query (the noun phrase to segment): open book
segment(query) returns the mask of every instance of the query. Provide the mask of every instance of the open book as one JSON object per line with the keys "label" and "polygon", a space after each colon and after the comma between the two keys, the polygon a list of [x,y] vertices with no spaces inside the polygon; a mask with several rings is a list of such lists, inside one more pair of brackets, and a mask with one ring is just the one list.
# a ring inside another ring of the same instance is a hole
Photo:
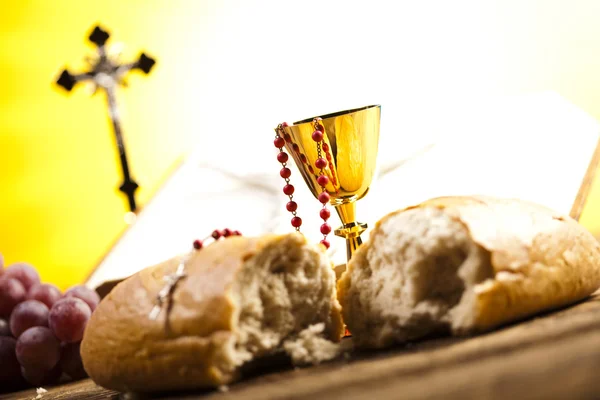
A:
{"label": "open book", "polygon": [[[437,196],[481,194],[524,199],[545,205],[560,212],[578,218],[599,160],[599,122],[555,93],[542,93],[479,103],[453,115],[434,139],[410,138],[411,132],[392,132],[393,126],[382,119],[394,111],[388,109],[382,114],[379,171],[367,196],[357,203],[358,219],[371,225],[388,212]],[[189,250],[194,239],[206,236],[214,229],[230,228],[240,230],[246,235],[257,235],[268,232],[290,232],[293,228],[289,225],[290,214],[284,209],[288,198],[281,193],[282,183],[275,168],[253,175],[212,168],[196,159],[190,159],[179,168],[142,212],[89,278],[87,284],[94,288],[105,281],[126,277],[144,268]],[[320,205],[304,185],[297,171],[293,171],[292,178],[296,188],[295,198],[299,205],[299,214],[303,219],[302,231],[311,239],[320,241],[318,212]],[[346,255],[344,239],[331,236],[333,262],[344,263]],[[409,154],[402,150],[403,143],[410,143],[414,150]],[[341,224],[335,216],[330,222],[334,228]],[[363,240],[368,240],[368,231],[363,234]]]}

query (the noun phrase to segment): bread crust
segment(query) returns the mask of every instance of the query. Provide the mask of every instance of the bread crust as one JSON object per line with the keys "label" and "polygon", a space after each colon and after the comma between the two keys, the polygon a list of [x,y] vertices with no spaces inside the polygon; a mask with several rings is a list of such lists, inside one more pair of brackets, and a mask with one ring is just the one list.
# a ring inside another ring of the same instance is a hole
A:
{"label": "bread crust", "polygon": [[[471,328],[462,331],[455,331],[454,334],[482,332],[503,324],[521,319],[539,312],[564,306],[582,300],[594,292],[600,285],[600,244],[593,235],[571,218],[536,204],[514,199],[502,199],[483,196],[451,196],[431,199],[420,204],[390,213],[380,220],[372,231],[371,236],[382,235],[381,225],[393,216],[411,209],[435,207],[465,226],[472,241],[488,252],[494,276],[474,287],[476,299]],[[354,267],[352,260],[338,284],[338,298],[342,305],[351,285],[350,270]],[[370,250],[372,239],[359,249],[357,260],[365,261],[363,256]],[[348,321],[353,318],[349,310],[343,309],[344,318]]]}
{"label": "bread crust", "polygon": [[[232,237],[193,253],[186,265],[187,277],[179,282],[172,296],[172,306],[167,314],[164,309],[156,321],[151,320],[148,316],[155,303],[155,297],[164,285],[164,276],[174,272],[179,262],[179,257],[146,269],[118,284],[96,309],[87,325],[81,349],[85,369],[96,383],[107,388],[123,391],[150,391],[218,386],[229,383],[237,378],[236,372],[219,368],[219,350],[232,337],[235,326],[235,307],[231,292],[232,284],[245,261],[257,254],[266,246],[282,240],[282,236],[269,235],[259,238]],[[342,324],[338,309],[333,309],[332,313],[334,325],[332,336],[341,336]]]}

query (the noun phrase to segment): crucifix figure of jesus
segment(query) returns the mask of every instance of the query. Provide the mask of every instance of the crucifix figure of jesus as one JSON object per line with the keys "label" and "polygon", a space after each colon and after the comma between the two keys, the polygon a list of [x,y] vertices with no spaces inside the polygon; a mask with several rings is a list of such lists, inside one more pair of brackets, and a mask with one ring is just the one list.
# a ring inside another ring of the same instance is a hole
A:
{"label": "crucifix figure of jesus", "polygon": [[146,74],[150,72],[155,63],[154,59],[142,52],[137,61],[126,63],[120,63],[117,57],[110,57],[105,46],[110,36],[109,33],[96,25],[88,39],[97,46],[97,57],[91,60],[87,60],[90,65],[89,71],[77,74],[70,73],[67,69],[63,70],[56,82],[67,91],[71,91],[77,82],[91,81],[95,85],[95,89],[103,89],[107,99],[109,115],[112,125],[117,145],[122,169],[123,181],[118,189],[127,196],[130,212],[135,212],[137,208],[135,193],[139,186],[131,176],[127,155],[125,148],[116,98],[116,89],[118,85],[126,86],[124,79],[126,74],[130,71],[136,69],[140,70]]}

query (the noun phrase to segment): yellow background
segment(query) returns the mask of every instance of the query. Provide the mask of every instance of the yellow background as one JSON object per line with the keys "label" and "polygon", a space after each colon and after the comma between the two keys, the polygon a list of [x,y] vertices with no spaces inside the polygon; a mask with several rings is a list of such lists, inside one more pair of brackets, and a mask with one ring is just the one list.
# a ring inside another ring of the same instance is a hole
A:
{"label": "yellow background", "polygon": [[[230,166],[259,137],[265,141],[264,153],[256,149],[258,159],[271,156],[269,138],[272,126],[292,110],[299,116],[374,103],[385,104],[385,113],[414,114],[414,109],[431,118],[447,104],[482,95],[554,90],[600,120],[600,1],[456,1],[452,2],[316,1],[289,2],[260,0],[167,1],[149,0],[57,1],[35,0],[13,2],[2,0],[0,6],[0,250],[8,263],[23,260],[38,266],[43,279],[64,287],[83,281],[125,228],[126,203],[116,189],[121,179],[114,141],[106,115],[105,98],[100,94],[89,98],[84,87],[77,87],[69,96],[51,84],[65,65],[75,72],[84,67],[83,56],[94,51],[84,38],[98,21],[112,33],[111,42],[125,42],[123,60],[133,60],[142,49],[159,59],[148,78],[138,73],[129,76],[130,87],[119,92],[127,147],[134,178],[142,185],[137,200],[146,203],[182,157],[195,147],[212,162]],[[600,236],[600,184],[596,184],[581,221],[595,234]]]}

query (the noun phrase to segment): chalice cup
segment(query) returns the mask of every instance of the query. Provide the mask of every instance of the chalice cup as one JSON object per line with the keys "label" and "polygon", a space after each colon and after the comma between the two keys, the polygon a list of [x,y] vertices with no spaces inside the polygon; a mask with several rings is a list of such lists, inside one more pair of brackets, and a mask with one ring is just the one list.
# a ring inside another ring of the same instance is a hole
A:
{"label": "chalice cup", "polygon": [[[330,204],[334,207],[343,225],[334,231],[335,235],[346,239],[348,261],[362,243],[360,236],[367,228],[367,224],[356,220],[356,202],[368,193],[374,175],[378,150],[381,105],[371,105],[365,107],[347,110],[298,121],[292,125],[280,126],[283,131],[288,152],[292,157],[310,191],[317,198],[325,189],[330,197]],[[319,147],[313,139],[313,132],[317,129],[323,131],[323,138]],[[315,166],[317,158],[326,158],[328,162],[323,171]],[[323,188],[317,181],[321,173],[329,177],[327,185]]]}

